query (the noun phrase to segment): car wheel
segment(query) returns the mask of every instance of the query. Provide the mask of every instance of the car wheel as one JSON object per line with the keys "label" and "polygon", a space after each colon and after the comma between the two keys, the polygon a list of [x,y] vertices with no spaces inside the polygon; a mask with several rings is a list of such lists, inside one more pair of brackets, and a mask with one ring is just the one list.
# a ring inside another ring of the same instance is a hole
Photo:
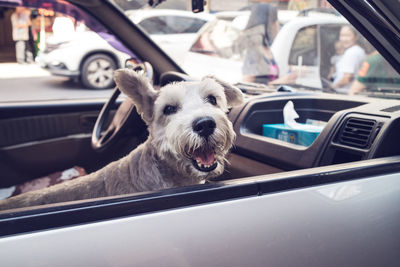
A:
{"label": "car wheel", "polygon": [[112,88],[114,85],[113,75],[114,71],[117,67],[115,62],[111,57],[104,54],[96,54],[87,58],[84,62],[82,66],[81,73],[82,73],[81,78],[83,85],[89,88],[94,89],[99,89]]}

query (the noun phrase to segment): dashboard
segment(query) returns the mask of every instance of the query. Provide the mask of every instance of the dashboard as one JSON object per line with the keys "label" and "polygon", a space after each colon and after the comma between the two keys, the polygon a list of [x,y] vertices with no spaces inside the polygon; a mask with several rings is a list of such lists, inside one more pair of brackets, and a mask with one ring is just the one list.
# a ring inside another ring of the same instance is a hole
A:
{"label": "dashboard", "polygon": [[[400,143],[397,138],[400,134],[400,105],[398,100],[360,96],[352,96],[311,91],[295,91],[288,87],[283,86],[283,90],[269,90],[265,93],[257,94],[238,84],[237,86],[244,92],[246,101],[243,105],[233,108],[228,115],[233,124],[236,135],[236,141],[228,160],[230,164],[223,175],[215,180],[224,180],[296,170],[358,161],[377,158],[400,155]],[[295,109],[299,116],[298,123],[305,123],[307,119],[324,122],[325,126],[322,131],[310,146],[302,146],[272,138],[263,136],[262,131],[263,124],[280,124],[284,123],[283,114],[283,109],[288,101],[292,101]],[[173,81],[192,81],[192,77],[175,72],[166,72],[161,77],[161,86]]]}
{"label": "dashboard", "polygon": [[[229,166],[225,175],[222,179],[229,179],[255,175],[267,174],[357,161],[389,156],[400,155],[400,144],[397,139],[400,134],[400,106],[398,101],[393,100],[330,94],[309,92],[277,92],[254,96],[248,96],[245,104],[231,110],[229,116],[234,125],[236,140]],[[288,101],[292,101],[299,116],[298,122],[303,123],[308,119],[327,123],[322,131],[311,145],[303,146],[268,137],[262,135],[262,124],[283,124],[283,108]]]}

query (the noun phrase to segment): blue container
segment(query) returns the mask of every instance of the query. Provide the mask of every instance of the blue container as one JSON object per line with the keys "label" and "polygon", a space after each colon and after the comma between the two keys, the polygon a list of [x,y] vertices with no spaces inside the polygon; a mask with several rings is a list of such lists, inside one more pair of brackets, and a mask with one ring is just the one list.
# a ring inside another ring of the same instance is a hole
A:
{"label": "blue container", "polygon": [[322,130],[322,128],[318,130],[319,129],[310,129],[312,130],[305,129],[299,130],[290,128],[284,124],[263,124],[263,130],[262,134],[264,136],[276,139],[295,144],[304,146],[308,146],[312,144]]}

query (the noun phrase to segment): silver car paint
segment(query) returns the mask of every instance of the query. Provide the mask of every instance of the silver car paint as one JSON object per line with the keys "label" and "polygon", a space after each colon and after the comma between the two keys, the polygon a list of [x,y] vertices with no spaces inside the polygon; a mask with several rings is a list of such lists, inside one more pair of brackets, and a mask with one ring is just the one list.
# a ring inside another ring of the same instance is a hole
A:
{"label": "silver car paint", "polygon": [[334,184],[198,206],[65,228],[7,237],[0,239],[0,258],[1,266],[157,266],[351,266],[400,266],[400,174],[393,174]]}

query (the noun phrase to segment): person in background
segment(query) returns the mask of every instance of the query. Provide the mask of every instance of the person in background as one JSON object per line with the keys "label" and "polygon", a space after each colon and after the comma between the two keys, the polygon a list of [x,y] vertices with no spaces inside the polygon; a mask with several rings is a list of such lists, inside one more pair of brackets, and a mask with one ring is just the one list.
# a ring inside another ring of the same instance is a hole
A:
{"label": "person in background", "polygon": [[336,65],[339,61],[342,56],[343,56],[344,50],[344,49],[340,41],[338,41],[340,40],[336,41],[334,45],[335,51],[335,53],[330,59],[331,68],[329,73],[328,78],[331,82],[332,81],[335,79]]}
{"label": "person in background", "polygon": [[29,49],[29,43],[28,45],[29,37],[29,28],[31,24],[30,17],[30,10],[23,7],[16,7],[15,12],[11,16],[11,21],[13,30],[12,32],[13,40],[15,41],[16,51],[16,56],[17,62],[21,64],[25,63],[29,63],[33,62],[33,56]]}
{"label": "person in background", "polygon": [[400,76],[378,52],[374,50],[367,58],[362,64],[361,68],[359,69],[358,74],[351,87],[348,94],[353,95],[357,94],[367,89],[370,91],[376,91],[380,88],[400,88]]}
{"label": "person in background", "polygon": [[279,70],[270,49],[272,42],[279,30],[279,24],[277,16],[277,9],[272,5],[265,3],[256,3],[251,8],[251,13],[242,38],[242,42],[246,44],[245,53],[245,58],[243,63],[242,72],[244,81],[262,83],[267,84],[279,77]]}
{"label": "person in background", "polygon": [[337,62],[335,66],[335,72],[334,76],[335,78],[333,82],[332,88],[335,92],[344,94],[348,93],[353,80],[362,63],[365,58],[365,51],[358,43],[358,34],[355,29],[348,25],[346,25],[341,27],[339,39],[342,45],[345,50],[341,58]]}

